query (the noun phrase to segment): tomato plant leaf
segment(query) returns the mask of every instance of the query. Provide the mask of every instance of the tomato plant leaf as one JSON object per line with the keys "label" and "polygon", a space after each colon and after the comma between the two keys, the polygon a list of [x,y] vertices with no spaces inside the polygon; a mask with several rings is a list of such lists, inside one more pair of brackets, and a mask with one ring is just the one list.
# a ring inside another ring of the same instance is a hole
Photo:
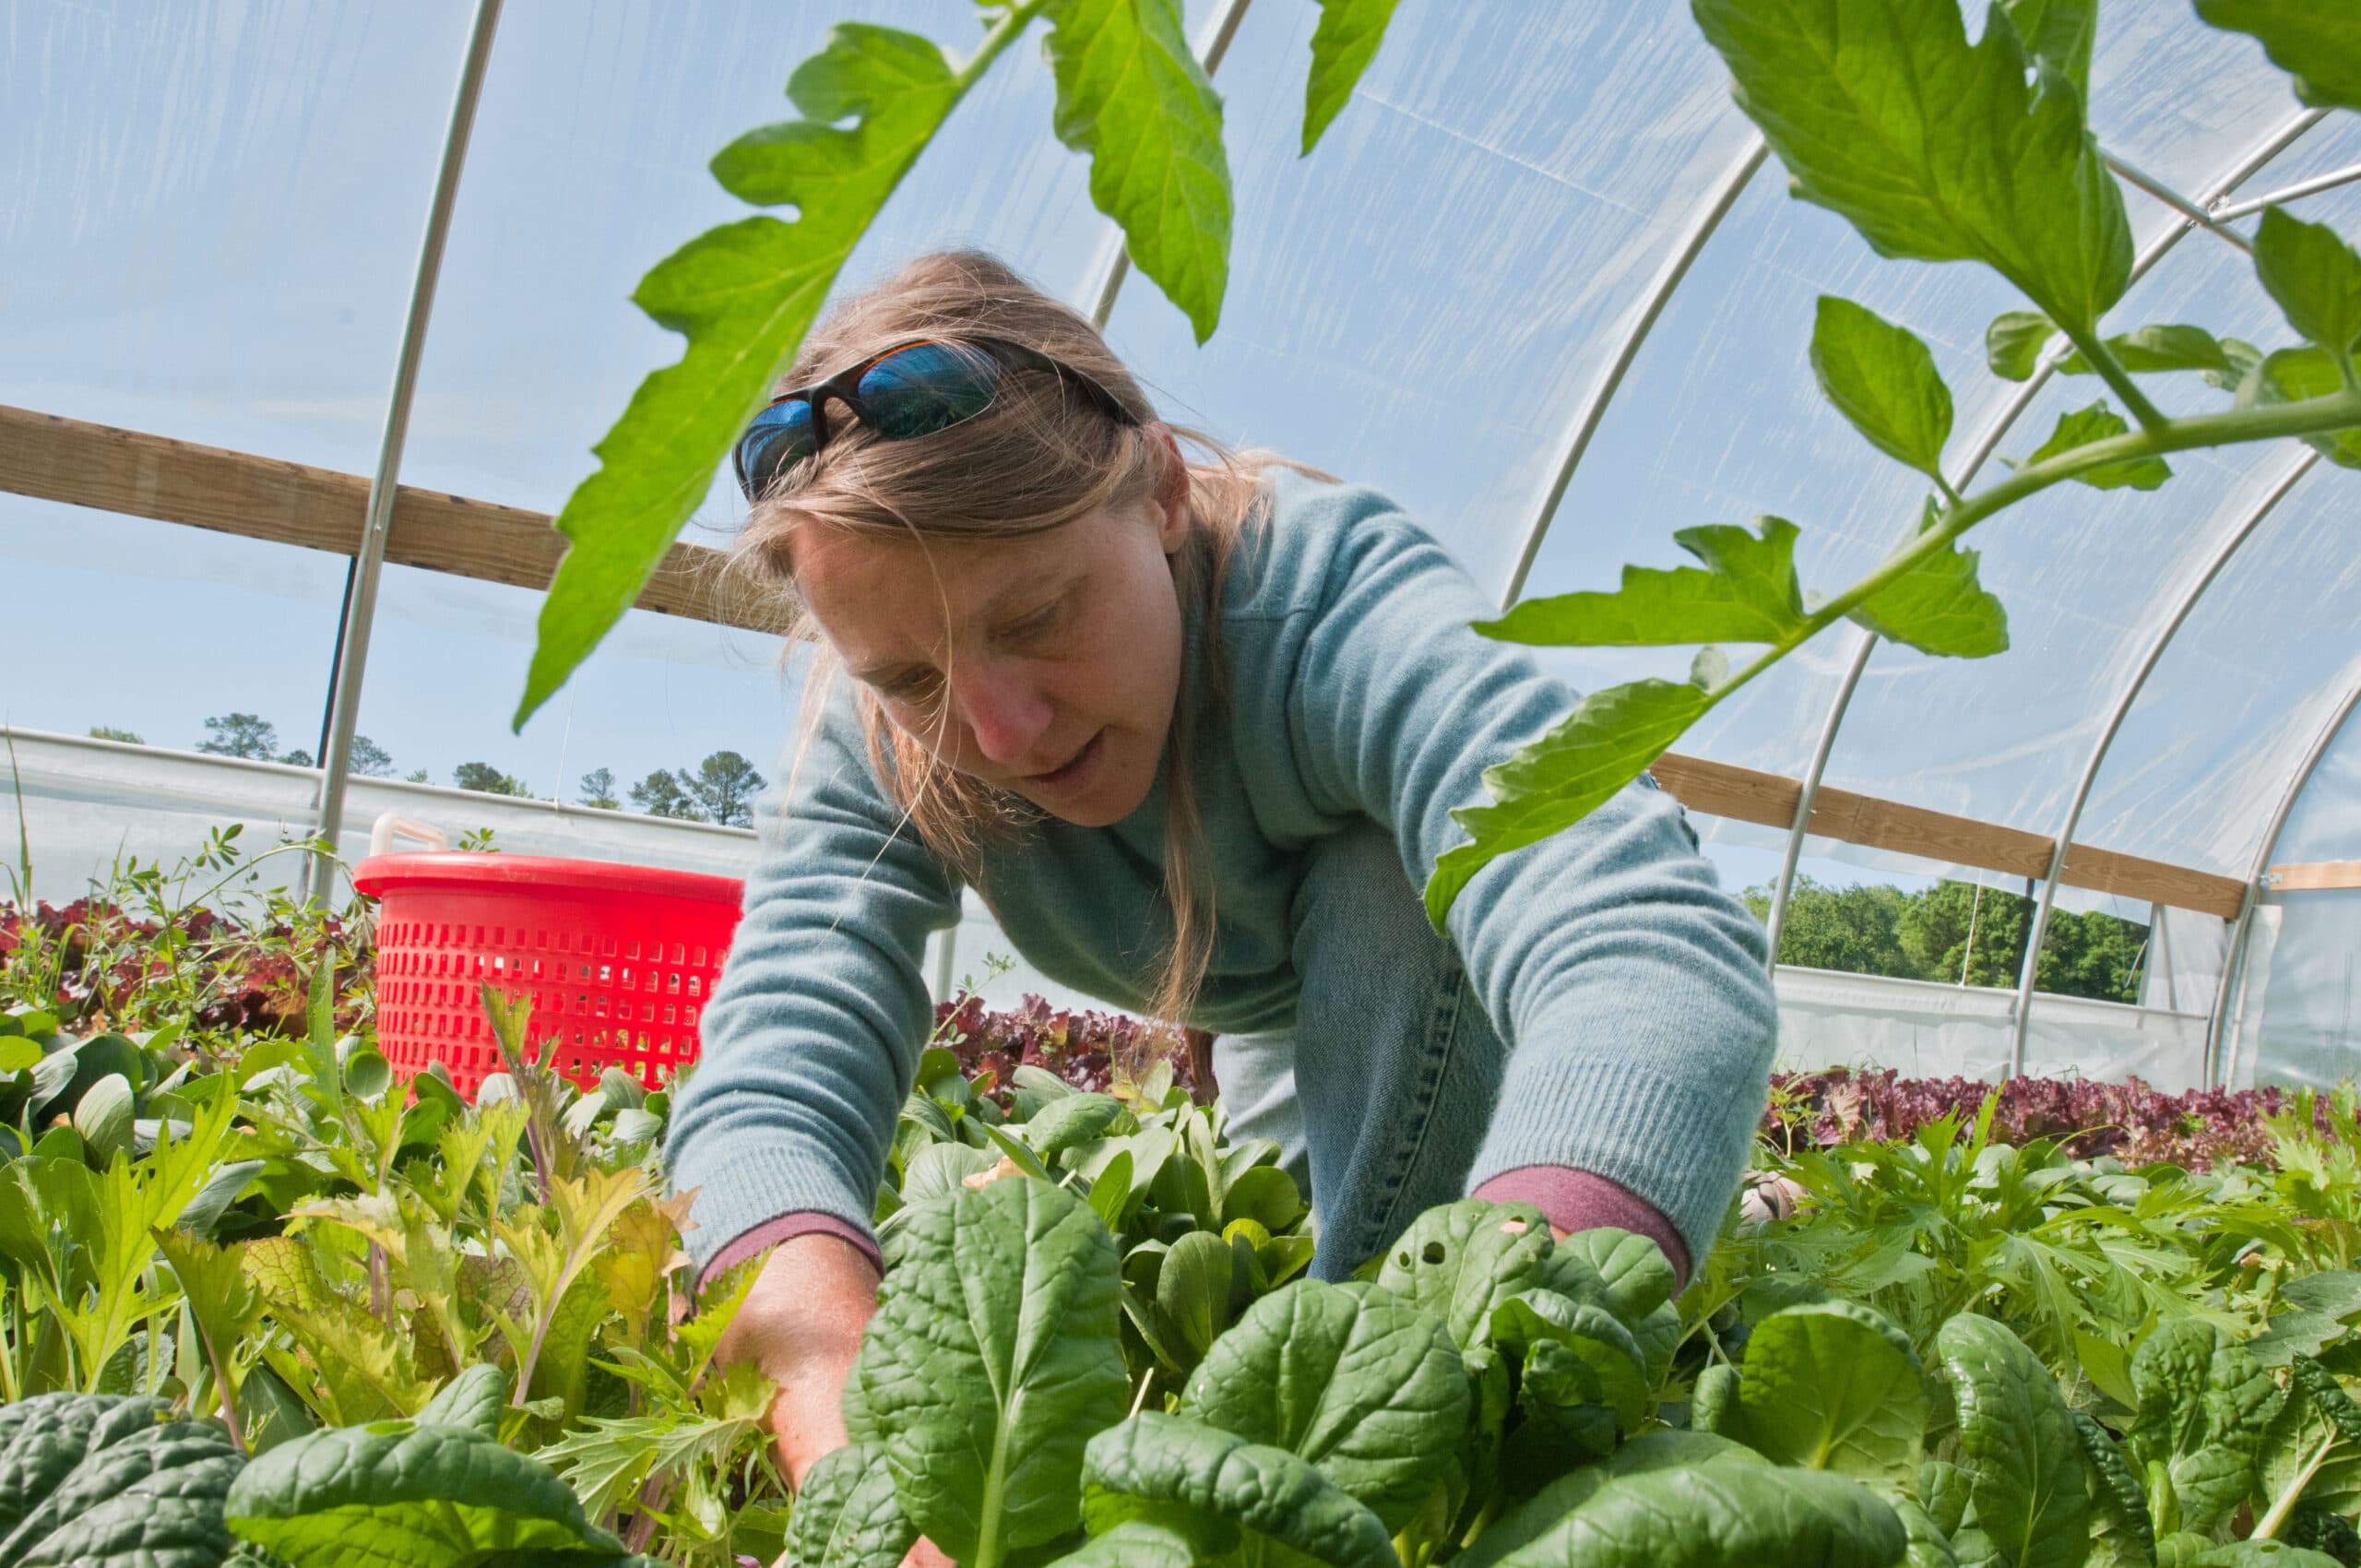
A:
{"label": "tomato plant leaf", "polygon": [[[2101,440],[2129,433],[2129,423],[2103,401],[2061,415],[2051,435],[2035,452],[2028,462],[2038,463]],[[2075,476],[2077,481],[2098,489],[2132,488],[2143,491],[2156,490],[2171,477],[2171,469],[2162,457],[2151,456],[2089,469]]]}
{"label": "tomato plant leaf", "polygon": [[918,1533],[902,1511],[883,1448],[874,1443],[852,1443],[829,1453],[812,1466],[797,1493],[788,1532],[785,1568],[896,1568],[918,1539]]}
{"label": "tomato plant leaf", "polygon": [[984,1541],[1005,1552],[1053,1539],[1074,1526],[1085,1442],[1121,1417],[1128,1389],[1118,1334],[1119,1274],[1112,1239],[1081,1198],[1034,1178],[1014,1176],[911,1209],[853,1372],[867,1429],[885,1446],[902,1507],[922,1533],[957,1561],[972,1563]]}
{"label": "tomato plant leaf", "polygon": [[[1998,599],[1982,588],[1978,576],[1979,552],[1953,545],[1914,566],[1856,606],[1847,618],[1884,638],[1941,657],[1980,658],[1997,655],[2009,647],[2006,611]],[[1921,528],[1933,525],[1938,514],[1930,500]]]}
{"label": "tomato plant leaf", "polygon": [[2131,1378],[2140,1401],[2136,1420],[2128,1436],[2131,1457],[2141,1463],[2165,1466],[2179,1504],[2182,1528],[2208,1534],[2233,1514],[2250,1490],[2261,1442],[2281,1395],[2270,1376],[2242,1347],[2202,1320],[2182,1317],[2162,1324],[2143,1341],[2131,1362]]}
{"label": "tomato plant leaf", "polygon": [[1699,25],[1733,71],[1738,105],[1759,125],[1791,172],[1796,196],[1839,212],[1883,255],[1929,261],[1980,260],[1998,269],[2057,323],[2088,331],[2128,286],[2132,245],[2121,196],[2085,125],[2082,97],[2070,79],[2045,63],[2037,73],[2006,13],[1993,12],[1974,46],[1956,6],[1858,3],[1855,0],[1691,0]]}
{"label": "tomato plant leaf", "polygon": [[1833,1471],[1898,1492],[1915,1488],[1922,1460],[1921,1437],[1928,1420],[1923,1372],[1908,1339],[1881,1315],[1851,1302],[1833,1301],[1788,1308],[1766,1318],[1752,1330],[1735,1399],[1716,1425],[1718,1433],[1746,1443],[1778,1464]]}
{"label": "tomato plant leaf", "polygon": [[[2106,339],[2106,345],[2124,370],[2134,373],[2155,373],[2187,371],[2227,373],[2233,364],[2224,342],[2203,328],[2186,325],[2155,325]],[[2059,361],[2059,372],[2070,374],[2096,374],[2081,350],[2074,350]]]}
{"label": "tomato plant leaf", "polygon": [[1374,1511],[1391,1533],[1402,1529],[1423,1503],[1463,1435],[1470,1406],[1469,1382],[1456,1349],[1439,1320],[1373,1284],[1335,1285],[1306,1280],[1259,1301],[1211,1348],[1184,1389],[1180,1412],[1254,1442],[1286,1450],[1317,1466],[1340,1490]]}
{"label": "tomato plant leaf", "polygon": [[1321,15],[1311,41],[1311,63],[1307,82],[1301,152],[1307,156],[1349,98],[1352,89],[1377,53],[1399,0],[1321,0]]}
{"label": "tomato plant leaf", "polygon": [[2263,210],[2254,244],[2257,277],[2300,336],[2331,353],[2350,352],[2361,337],[2361,256],[2331,228],[2296,219],[2278,206]]}
{"label": "tomato plant leaf", "polygon": [[497,1552],[541,1550],[621,1551],[620,1542],[589,1522],[575,1493],[548,1467],[471,1429],[389,1421],[319,1431],[279,1445],[253,1461],[230,1488],[222,1511],[232,1531],[303,1568],[437,1568],[481,1562]]}
{"label": "tomato plant leaf", "polygon": [[1987,327],[1986,336],[1987,365],[1996,376],[2014,382],[2028,381],[2037,367],[2041,352],[2057,334],[2057,327],[2047,315],[2037,311],[2011,311],[1995,317]]}
{"label": "tomato plant leaf", "polygon": [[1152,1412],[1137,1415],[1090,1440],[1086,1458],[1085,1514],[1095,1535],[1105,1533],[1133,1520],[1168,1518],[1177,1509],[1246,1529],[1334,1568],[1397,1568],[1387,1528],[1372,1511],[1346,1493],[1311,1463],[1294,1454],[1192,1420]]}
{"label": "tomato plant leaf", "polygon": [[2053,67],[2073,83],[2078,91],[2087,97],[2089,70],[2097,30],[2098,0],[2002,0],[2008,15],[2028,52]]}
{"label": "tomato plant leaf", "polygon": [[[1936,1352],[1955,1402],[1960,1477],[1964,1482],[1964,1516],[1953,1538],[1963,1562],[1991,1561],[2032,1568],[2080,1568],[2087,1550],[2091,1507],[2082,1447],[2055,1379],[2015,1335],[1999,1323],[1975,1313],[1962,1313],[1946,1322],[1936,1336]],[[1945,1511],[1929,1506],[1940,1520]]]}
{"label": "tomato plant leaf", "polygon": [[1805,620],[1802,598],[1793,562],[1797,526],[1780,517],[1763,517],[1759,534],[1736,525],[1712,524],[1679,530],[1674,540],[1706,566],[1661,569],[1626,565],[1618,591],[1581,592],[1521,601],[1501,618],[1474,624],[1477,633],[1499,640],[1540,646],[1639,646],[1731,642],[1776,642],[1800,630]]}
{"label": "tomato plant leaf", "polygon": [[2319,0],[2196,0],[2199,17],[2215,28],[2248,33],[2260,42],[2272,61],[2295,77],[2295,89],[2299,101],[2314,107],[2361,110],[2361,15],[2347,6],[2319,4]]}
{"label": "tomato plant leaf", "polygon": [[1484,775],[1493,805],[1453,809],[1453,817],[1474,839],[1440,856],[1424,893],[1430,920],[1440,931],[1457,895],[1478,872],[1500,856],[1545,838],[1585,816],[1634,779],[1708,709],[1707,695],[1690,683],[1648,679],[1587,694],[1566,719]]}
{"label": "tomato plant leaf", "polygon": [[711,229],[659,262],[640,282],[634,300],[658,324],[688,339],[682,359],[644,379],[621,419],[594,447],[601,467],[574,491],[552,524],[570,541],[540,612],[537,646],[514,724],[519,730],[620,619],[699,503],[743,424],[792,355],[850,251],[963,90],[938,46],[914,34],[862,24],[842,24],[790,77],[787,93],[801,117],[746,134],[717,155],[712,169],[726,189],[756,206],[794,205],[794,221],[757,216]]}
{"label": "tomato plant leaf", "polygon": [[1223,140],[1221,102],[1185,37],[1180,0],[1052,0],[1048,53],[1058,92],[1053,130],[1065,146],[1091,156],[1090,192],[1095,206],[1122,228],[1132,261],[1188,315],[1199,343],[1210,337],[1217,323],[1227,282],[1232,220],[1231,181]]}
{"label": "tomato plant leaf", "polygon": [[[2325,351],[2317,348],[2279,350],[2253,360],[2236,386],[2236,405],[2242,409],[2324,398],[2343,388],[2335,361]],[[2361,469],[2361,426],[2303,438],[2335,465],[2350,469]]]}
{"label": "tomato plant leaf", "polygon": [[1851,301],[1824,294],[1819,298],[1809,358],[1822,393],[1864,437],[1880,451],[1940,481],[1942,449],[1954,420],[1952,398],[1923,340]]}

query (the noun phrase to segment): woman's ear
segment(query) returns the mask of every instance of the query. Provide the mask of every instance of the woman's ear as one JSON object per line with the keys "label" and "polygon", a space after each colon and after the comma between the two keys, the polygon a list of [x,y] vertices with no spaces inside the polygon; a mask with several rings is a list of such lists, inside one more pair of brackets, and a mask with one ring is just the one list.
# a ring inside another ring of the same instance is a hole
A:
{"label": "woman's ear", "polygon": [[1186,465],[1180,453],[1174,434],[1167,425],[1158,421],[1143,428],[1157,445],[1156,464],[1157,472],[1155,499],[1159,512],[1159,536],[1165,554],[1177,552],[1187,540],[1190,525],[1190,481]]}

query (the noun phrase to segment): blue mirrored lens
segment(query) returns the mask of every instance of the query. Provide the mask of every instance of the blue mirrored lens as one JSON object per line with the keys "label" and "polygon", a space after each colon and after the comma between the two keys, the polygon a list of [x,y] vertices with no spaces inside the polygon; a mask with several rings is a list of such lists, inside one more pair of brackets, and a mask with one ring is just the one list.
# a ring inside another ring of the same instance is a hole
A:
{"label": "blue mirrored lens", "polygon": [[760,496],[787,467],[812,455],[814,448],[810,404],[800,398],[769,406],[759,413],[741,439],[737,452],[742,479],[750,496]]}
{"label": "blue mirrored lens", "polygon": [[934,433],[980,414],[991,404],[1000,374],[997,362],[981,350],[950,344],[919,344],[887,356],[865,372],[858,386],[864,422],[885,439],[904,439]]}

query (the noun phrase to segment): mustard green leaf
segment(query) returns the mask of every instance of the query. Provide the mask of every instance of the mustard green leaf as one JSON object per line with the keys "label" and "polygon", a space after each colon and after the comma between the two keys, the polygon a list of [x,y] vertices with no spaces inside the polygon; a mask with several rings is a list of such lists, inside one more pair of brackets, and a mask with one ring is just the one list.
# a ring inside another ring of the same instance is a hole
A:
{"label": "mustard green leaf", "polygon": [[1493,804],[1454,809],[1453,819],[1472,835],[1472,841],[1440,856],[1424,893],[1430,920],[1440,931],[1457,895],[1477,873],[1498,857],[1538,841],[1578,821],[1632,781],[1709,708],[1707,695],[1690,683],[1648,679],[1585,695],[1572,714],[1539,740],[1527,744],[1484,776]]}
{"label": "mustard green leaf", "polygon": [[2090,330],[2129,283],[2132,244],[2121,196],[2085,125],[2082,98],[2068,77],[2045,63],[2037,70],[2004,12],[1989,16],[1982,38],[1971,46],[1960,7],[1915,0],[1691,0],[1696,20],[1733,72],[1738,106],[1758,124],[1792,174],[1794,194],[1845,216],[1882,255],[1930,261],[1978,260],[1995,267],[2058,324]]}
{"label": "mustard green leaf", "polygon": [[[2103,401],[2061,415],[2050,437],[2035,451],[2029,463],[2039,463],[2097,441],[2129,433],[2129,423]],[[2089,469],[2075,476],[2077,481],[2098,489],[2132,488],[2143,491],[2156,490],[2171,477],[2171,469],[2162,457],[2151,456]]]}
{"label": "mustard green leaf", "polygon": [[757,205],[794,205],[794,221],[757,216],[712,229],[663,259],[641,280],[634,301],[658,324],[688,339],[682,359],[644,379],[622,417],[594,448],[601,466],[572,493],[552,524],[570,541],[540,612],[538,643],[514,723],[517,728],[557,690],[623,615],[707,491],[718,467],[803,337],[847,256],[955,102],[962,89],[938,46],[911,33],[847,23],[793,73],[787,90],[801,118],[751,132],[716,156],[713,172],[728,190]]}
{"label": "mustard green leaf", "polygon": [[1312,60],[1307,82],[1301,151],[1307,156],[1348,100],[1352,89],[1378,52],[1398,0],[1320,0],[1321,16],[1311,42]]}
{"label": "mustard green leaf", "polygon": [[1809,358],[1822,393],[1873,445],[1906,465],[1940,481],[1941,450],[1952,426],[1953,403],[1925,344],[1916,336],[1848,300],[1822,294],[1819,299]]}
{"label": "mustard green leaf", "polygon": [[2089,68],[2097,30],[2098,0],[2003,0],[2006,11],[2029,53],[2064,75],[2087,99]]}
{"label": "mustard green leaf", "polygon": [[[1849,619],[1885,638],[1940,657],[1988,658],[2009,647],[2006,609],[1982,587],[1978,576],[1979,552],[1953,545],[1916,565],[1864,600],[1850,612]],[[1930,501],[1925,522],[1930,526],[1937,513]]]}
{"label": "mustard green leaf", "polygon": [[1987,365],[1995,375],[2015,382],[2028,381],[2035,369],[2042,350],[2057,334],[2056,325],[2039,311],[2011,311],[1995,317],[1987,328],[1986,344]]}
{"label": "mustard green leaf", "polygon": [[2361,337],[2361,256],[2328,226],[2307,222],[2276,207],[2265,208],[2256,235],[2254,255],[2258,278],[2300,336],[2331,353],[2352,350]]}
{"label": "mustard green leaf", "polygon": [[1928,1416],[1923,1370],[1908,1338],[1875,1311],[1850,1302],[1831,1301],[1789,1308],[1763,1319],[1750,1336],[1735,1400],[1724,1412],[1715,1431],[1751,1447],[1778,1464],[1833,1471],[1896,1492],[1914,1488],[1923,1458],[1921,1440]]}
{"label": "mustard green leaf", "polygon": [[1094,1534],[1106,1534],[1135,1521],[1204,1516],[1263,1537],[1334,1568],[1398,1568],[1387,1530],[1374,1513],[1345,1492],[1311,1463],[1292,1453],[1187,1420],[1149,1411],[1100,1433],[1087,1444],[1084,1514]]}
{"label": "mustard green leaf", "polygon": [[[2092,1507],[2082,1443],[2055,1380],[2035,1356],[2003,1324],[1975,1313],[1960,1313],[1945,1323],[1936,1336],[1936,1352],[1956,1406],[1958,1468],[1965,1486],[1965,1515],[1952,1538],[1963,1562],[2011,1563],[2021,1568],[2081,1568],[2087,1551]],[[1928,1503],[1939,1520],[1947,1512]]]}
{"label": "mustard green leaf", "polygon": [[2361,110],[2361,11],[2346,5],[2320,0],[2195,0],[2200,18],[2215,28],[2248,33],[2259,40],[2272,61],[2295,77],[2295,89],[2299,101],[2314,107]]}
{"label": "mustard green leaf", "polygon": [[[2298,401],[2331,395],[2343,387],[2333,359],[2319,348],[2281,350],[2254,359],[2236,386],[2236,406],[2248,408]],[[2361,469],[2361,426],[2303,438],[2337,466]],[[2348,360],[2361,376],[2361,360]]]}
{"label": "mustard green leaf", "polygon": [[1645,646],[1719,642],[1775,643],[1802,628],[1805,611],[1793,561],[1797,527],[1784,518],[1760,518],[1761,534],[1735,525],[1713,524],[1679,530],[1675,540],[1706,566],[1666,569],[1625,566],[1620,588],[1611,593],[1582,592],[1521,601],[1501,619],[1475,624],[1477,633],[1502,641],[1548,646]]}
{"label": "mustard green leaf", "polygon": [[1908,1543],[1904,1528],[1892,1506],[1850,1479],[1821,1472],[1725,1463],[1656,1469],[1608,1480],[1548,1530],[1500,1561],[1501,1568],[1759,1568],[1770,1564],[1810,1564],[1817,1568],[1897,1568]]}
{"label": "mustard green leaf", "polygon": [[2167,1472],[2185,1529],[2207,1534],[2229,1519],[2250,1491],[2265,1433],[2283,1396],[2271,1377],[2243,1347],[2203,1320],[2184,1317],[2161,1324],[2142,1344],[2131,1362],[2131,1376],[2139,1400],[2137,1418],[2127,1438],[2132,1460],[2142,1465],[2162,1465]]}
{"label": "mustard green leaf", "polygon": [[883,1449],[872,1443],[852,1443],[829,1453],[811,1467],[797,1493],[787,1537],[786,1568],[896,1568],[918,1539],[918,1533],[901,1511]]}
{"label": "mustard green leaf", "polygon": [[[2188,371],[2227,373],[2233,362],[2225,342],[2201,327],[2185,325],[2155,325],[2106,339],[2106,345],[2124,370],[2134,373],[2156,373]],[[2061,373],[2070,374],[2095,374],[2080,350],[2064,356],[2058,366]]]}
{"label": "mustard green leaf", "polygon": [[1051,0],[1048,53],[1057,88],[1054,132],[1068,148],[1091,155],[1091,200],[1123,230],[1131,260],[1189,316],[1199,342],[1210,337],[1217,323],[1227,281],[1232,219],[1231,181],[1223,140],[1221,102],[1185,37],[1180,0]]}

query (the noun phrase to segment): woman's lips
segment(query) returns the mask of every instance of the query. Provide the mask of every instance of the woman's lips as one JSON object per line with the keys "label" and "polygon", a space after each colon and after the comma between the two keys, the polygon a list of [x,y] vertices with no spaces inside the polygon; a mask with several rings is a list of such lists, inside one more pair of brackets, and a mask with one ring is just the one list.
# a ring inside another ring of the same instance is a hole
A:
{"label": "woman's lips", "polygon": [[1066,763],[1052,770],[1025,777],[1024,781],[1028,788],[1053,794],[1068,794],[1078,790],[1087,783],[1103,751],[1105,732],[1103,729],[1097,733]]}

